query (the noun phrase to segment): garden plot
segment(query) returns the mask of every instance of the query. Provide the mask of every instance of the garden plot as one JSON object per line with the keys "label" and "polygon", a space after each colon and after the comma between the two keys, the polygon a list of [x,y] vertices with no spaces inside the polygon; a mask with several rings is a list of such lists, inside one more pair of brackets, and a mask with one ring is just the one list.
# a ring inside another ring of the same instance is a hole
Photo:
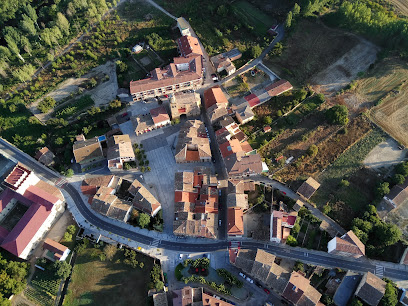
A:
{"label": "garden plot", "polygon": [[320,91],[328,93],[335,92],[343,88],[356,78],[359,72],[363,72],[367,70],[371,64],[375,62],[377,53],[380,48],[368,41],[362,39],[359,43],[326,69],[313,77],[311,83],[316,85],[320,85]]}

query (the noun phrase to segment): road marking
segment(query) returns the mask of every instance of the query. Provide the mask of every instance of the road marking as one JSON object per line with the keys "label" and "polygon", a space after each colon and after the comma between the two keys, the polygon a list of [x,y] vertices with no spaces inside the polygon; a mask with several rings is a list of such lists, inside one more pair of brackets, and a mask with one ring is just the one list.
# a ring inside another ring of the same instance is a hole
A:
{"label": "road marking", "polygon": [[157,247],[158,247],[158,246],[161,242],[161,240],[156,238],[155,238],[153,242],[150,243],[150,246]]}
{"label": "road marking", "polygon": [[268,249],[269,245],[268,244],[264,244],[264,248],[267,249]]}
{"label": "road marking", "polygon": [[55,184],[56,186],[61,187],[67,183],[68,183],[68,181],[62,178],[61,178],[59,179],[55,182]]}
{"label": "road marking", "polygon": [[379,276],[381,279],[383,276],[385,268],[383,266],[377,265],[376,266],[375,271],[375,275]]}
{"label": "road marking", "polygon": [[304,256],[307,257],[309,257],[309,253],[305,252],[304,251]]}

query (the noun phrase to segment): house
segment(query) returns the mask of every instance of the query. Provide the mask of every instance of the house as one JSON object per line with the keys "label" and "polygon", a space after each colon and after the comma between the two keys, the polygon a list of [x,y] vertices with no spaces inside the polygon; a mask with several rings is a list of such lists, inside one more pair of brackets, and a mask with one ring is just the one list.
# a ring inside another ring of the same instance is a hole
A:
{"label": "house", "polygon": [[217,72],[219,72],[226,71],[227,75],[231,75],[231,74],[235,73],[236,69],[232,61],[241,58],[242,54],[241,53],[238,49],[235,48],[227,52],[217,55],[210,58],[210,60]]}
{"label": "house", "polygon": [[153,294],[153,305],[156,306],[168,306],[167,296],[166,292],[163,292],[159,293]]}
{"label": "house", "polygon": [[116,96],[121,102],[128,103],[132,102],[133,100],[130,94],[130,92],[128,88],[118,88],[117,91]]}
{"label": "house", "polygon": [[236,179],[230,179],[228,182],[228,193],[233,193],[242,194],[247,191],[255,191],[255,182],[250,180]]}
{"label": "house", "polygon": [[266,87],[265,89],[270,97],[278,96],[279,95],[283,93],[292,89],[293,89],[293,86],[287,81],[282,79]]}
{"label": "house", "polygon": [[[291,276],[291,272],[294,265],[293,261],[285,259],[276,260],[276,256],[260,249],[256,250],[240,249],[235,260],[234,265],[248,275],[264,285],[266,287],[280,294],[282,294]],[[279,261],[279,264],[275,263]]]}
{"label": "house", "polygon": [[296,193],[307,199],[310,199],[311,197],[320,186],[320,184],[315,180],[311,177],[309,177],[299,188]]}
{"label": "house", "polygon": [[352,296],[354,296],[356,289],[362,278],[363,277],[359,274],[351,271],[347,271],[342,280],[333,297],[333,300],[336,306],[344,306],[349,305],[349,301]]}
{"label": "house", "polygon": [[105,176],[88,177],[83,180],[80,188],[82,193],[87,196],[92,196],[96,194],[97,190],[101,187],[106,187],[111,188],[116,191],[117,187],[121,184],[121,179],[118,177],[111,175],[103,175]]}
{"label": "house", "polygon": [[228,130],[230,134],[235,135],[239,133],[240,132],[242,133],[238,125],[231,116],[226,116],[226,117],[222,119],[219,123],[222,128],[226,128],[226,130]]}
{"label": "house", "polygon": [[70,250],[65,246],[55,241],[48,238],[46,238],[43,244],[44,253],[44,257],[45,257],[52,261],[64,261],[67,257],[70,252]]}
{"label": "house", "polygon": [[223,71],[225,71],[228,76],[234,73],[235,73],[236,69],[234,65],[230,59],[223,54],[219,54],[210,58],[210,60],[217,72],[219,73]]}
{"label": "house", "polygon": [[176,41],[180,55],[183,57],[187,57],[193,55],[198,55],[203,56],[203,54],[199,41],[196,37],[190,36],[183,36],[179,38]]}
{"label": "house", "polygon": [[231,155],[227,156],[224,160],[229,178],[241,178],[262,173],[266,170],[261,158],[259,154],[245,155],[245,152],[238,152]]}
{"label": "house", "polygon": [[58,214],[64,211],[64,197],[58,188],[42,180],[31,170],[25,165],[10,160],[6,165],[7,169],[2,169],[4,179],[0,188],[0,218],[8,217],[7,222],[2,222],[0,229],[0,246],[4,249],[16,256],[23,259],[27,259],[36,246],[51,227]]}
{"label": "house", "polygon": [[202,167],[196,167],[193,172],[188,171],[180,172],[176,172],[175,177],[175,215],[173,223],[173,230],[175,235],[189,236],[209,238],[217,238],[218,230],[218,192],[217,188],[218,184],[216,177],[211,174],[210,168]]}
{"label": "house", "polygon": [[81,168],[85,167],[93,163],[101,161],[105,159],[103,153],[101,145],[99,141],[98,137],[93,138],[86,140],[81,134],[74,143],[73,148],[73,152],[75,159],[76,163],[80,164]]}
{"label": "house", "polygon": [[363,275],[362,281],[359,284],[355,293],[355,296],[362,300],[364,302],[371,306],[377,306],[385,293],[386,282],[382,280],[378,277],[370,272],[368,272]]}
{"label": "house", "polygon": [[251,109],[261,104],[261,100],[259,98],[256,94],[253,93],[244,97],[248,104]]}
{"label": "house", "polygon": [[266,133],[271,132],[271,127],[270,126],[265,126],[263,129],[265,134]]}
{"label": "house", "polygon": [[233,305],[231,304],[204,292],[202,287],[197,288],[193,288],[188,286],[181,289],[173,290],[173,306],[231,306]]}
{"label": "house", "polygon": [[164,106],[160,106],[156,108],[150,110],[150,114],[152,118],[155,128],[159,128],[167,125],[170,124],[170,118]]}
{"label": "house", "polygon": [[35,160],[36,159],[41,163],[47,166],[51,166],[54,164],[54,160],[55,156],[52,151],[51,151],[46,147],[44,147],[38,151],[35,156]]}
{"label": "house", "polygon": [[187,57],[178,57],[173,59],[173,62],[163,69],[157,68],[150,72],[150,77],[145,79],[130,82],[130,91],[134,102],[147,99],[170,94],[182,91],[191,90],[195,90],[201,87],[203,78],[202,61],[202,55],[191,55]]}
{"label": "house", "polygon": [[243,209],[244,210],[248,209],[248,195],[244,193],[228,193],[227,198],[227,207],[238,207]]}
{"label": "house", "polygon": [[179,134],[178,141],[175,151],[175,158],[177,163],[200,162],[211,162],[211,152],[209,140],[207,136],[206,130],[205,126],[203,122],[199,120],[190,120],[185,122],[185,123],[180,130]]}
{"label": "house", "polygon": [[340,237],[335,237],[328,242],[328,253],[333,254],[350,257],[357,258],[361,258],[359,257],[365,256],[365,246],[360,240],[354,233],[354,232],[350,230],[347,233]]}
{"label": "house", "polygon": [[135,179],[127,191],[133,196],[132,203],[133,207],[153,217],[160,211],[161,205],[157,199],[151,194],[151,192],[136,179]]}
{"label": "house", "polygon": [[123,162],[135,161],[135,156],[131,141],[129,135],[113,135],[107,139],[107,145],[108,147],[107,152],[108,168],[112,170],[113,169],[123,169]]}
{"label": "house", "polygon": [[153,130],[155,130],[155,126],[151,116],[150,114],[142,114],[144,115],[139,115],[132,118],[132,122],[134,127],[135,127],[135,131],[136,135],[144,134]]}
{"label": "house", "polygon": [[219,86],[215,86],[206,90],[204,93],[204,105],[206,109],[208,109],[212,106],[216,104],[221,104],[225,105],[225,108],[228,104],[228,101],[224,94],[222,90]]}
{"label": "house", "polygon": [[302,200],[298,199],[295,203],[294,207],[293,205],[293,210],[298,212],[304,205],[304,202]]}
{"label": "house", "polygon": [[270,230],[270,241],[281,243],[285,243],[286,239],[290,234],[291,228],[293,228],[297,218],[297,212],[288,213],[281,211],[273,211],[271,215]]}
{"label": "house", "polygon": [[235,115],[237,119],[240,124],[244,124],[250,121],[254,118],[254,114],[250,107],[248,103],[244,103],[244,105],[243,105],[238,108],[237,109]]}
{"label": "house", "polygon": [[179,29],[182,36],[191,36],[190,27],[188,22],[183,17],[179,17],[178,19],[177,17],[177,26]]}
{"label": "house", "polygon": [[244,234],[243,212],[243,209],[240,207],[228,207],[227,216],[227,235],[230,237],[242,237]]}
{"label": "house", "polygon": [[200,94],[194,92],[192,93],[180,93],[172,94],[170,98],[170,107],[172,120],[180,118],[181,116],[192,117],[199,116],[201,111],[200,109],[201,101]]}
{"label": "house", "polygon": [[402,184],[395,185],[392,189],[391,187],[390,193],[386,195],[383,199],[394,208],[395,208],[401,205],[405,205],[408,204],[408,176]]}
{"label": "house", "polygon": [[291,275],[289,281],[286,286],[283,292],[282,297],[289,302],[296,306],[317,305],[320,303],[321,294],[311,285],[309,279],[305,278],[301,273],[293,271]]}
{"label": "house", "polygon": [[228,115],[228,111],[226,107],[227,104],[215,104],[213,105],[207,109],[207,115],[212,125],[213,124],[214,124],[221,120],[226,116]]}

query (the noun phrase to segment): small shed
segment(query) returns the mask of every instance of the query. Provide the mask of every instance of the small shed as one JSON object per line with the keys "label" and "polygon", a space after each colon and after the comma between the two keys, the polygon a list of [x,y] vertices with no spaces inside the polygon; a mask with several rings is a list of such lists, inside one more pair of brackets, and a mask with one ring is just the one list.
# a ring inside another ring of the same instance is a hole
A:
{"label": "small shed", "polygon": [[143,47],[140,45],[138,44],[136,45],[132,48],[132,52],[135,53],[141,53],[139,52],[143,51]]}

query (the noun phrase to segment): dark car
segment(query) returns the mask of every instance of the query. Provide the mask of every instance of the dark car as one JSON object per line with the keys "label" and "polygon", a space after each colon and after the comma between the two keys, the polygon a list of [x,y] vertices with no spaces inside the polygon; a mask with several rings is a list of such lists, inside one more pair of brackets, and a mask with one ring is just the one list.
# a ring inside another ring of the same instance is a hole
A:
{"label": "dark car", "polygon": [[212,162],[215,163],[216,161],[214,157],[212,157]]}

